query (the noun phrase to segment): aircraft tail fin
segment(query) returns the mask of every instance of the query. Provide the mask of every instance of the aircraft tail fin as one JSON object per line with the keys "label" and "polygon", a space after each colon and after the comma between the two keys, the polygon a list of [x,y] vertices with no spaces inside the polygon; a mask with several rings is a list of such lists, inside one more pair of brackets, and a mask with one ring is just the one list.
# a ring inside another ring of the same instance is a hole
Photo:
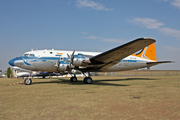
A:
{"label": "aircraft tail fin", "polygon": [[141,52],[137,54],[133,54],[133,56],[141,57],[142,58],[151,60],[156,61],[157,61],[156,56],[155,43],[152,44],[148,46],[143,49],[142,50]]}

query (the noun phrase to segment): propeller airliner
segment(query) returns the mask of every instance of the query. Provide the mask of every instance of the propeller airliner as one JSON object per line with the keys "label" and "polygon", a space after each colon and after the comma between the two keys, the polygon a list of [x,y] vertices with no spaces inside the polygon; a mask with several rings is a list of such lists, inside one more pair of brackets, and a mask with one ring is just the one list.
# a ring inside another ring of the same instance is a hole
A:
{"label": "propeller airliner", "polygon": [[[155,40],[151,38],[141,38],[134,40],[123,45],[119,46],[115,48],[102,53],[98,52],[94,52],[74,51],[53,50],[32,50],[23,54],[25,56],[17,57],[9,61],[10,66],[16,66],[25,69],[33,71],[51,72],[59,73],[62,75],[67,74],[69,73],[74,75],[70,78],[71,83],[72,82],[76,82],[77,80],[76,74],[78,74],[82,73],[85,75],[84,82],[86,84],[91,84],[93,81],[91,77],[90,72],[112,72],[130,70],[142,68],[146,68],[145,67],[149,68],[152,66],[162,63],[171,63],[171,61],[157,61],[156,57],[155,44]],[[25,79],[25,85],[30,85],[33,81],[29,78]],[[138,53],[136,54],[132,54],[140,50],[142,50]]]}

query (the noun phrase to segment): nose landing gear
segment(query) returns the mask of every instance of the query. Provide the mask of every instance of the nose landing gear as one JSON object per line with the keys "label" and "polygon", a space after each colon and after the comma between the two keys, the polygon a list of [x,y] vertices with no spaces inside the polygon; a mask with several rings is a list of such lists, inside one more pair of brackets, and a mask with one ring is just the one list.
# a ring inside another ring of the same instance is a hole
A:
{"label": "nose landing gear", "polygon": [[25,86],[26,85],[30,85],[32,82],[33,81],[29,78],[26,78],[24,81]]}

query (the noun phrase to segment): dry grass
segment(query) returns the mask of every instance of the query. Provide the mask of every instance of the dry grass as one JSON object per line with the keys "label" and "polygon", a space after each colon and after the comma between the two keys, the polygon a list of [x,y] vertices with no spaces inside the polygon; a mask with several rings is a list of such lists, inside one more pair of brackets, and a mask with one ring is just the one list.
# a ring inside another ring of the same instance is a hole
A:
{"label": "dry grass", "polygon": [[130,70],[132,71],[127,71],[113,72],[109,72],[105,73],[107,72],[103,72],[101,73],[100,71],[99,75],[105,76],[105,75],[109,76],[113,75],[114,76],[179,76],[180,74],[180,70]]}
{"label": "dry grass", "polygon": [[90,85],[83,84],[82,78],[77,78],[80,80],[75,83],[70,83],[69,78],[47,79],[32,79],[34,84],[30,85],[18,84],[19,85],[5,86],[6,85],[12,83],[23,81],[22,79],[14,79],[0,78],[0,120],[9,119],[66,119],[80,120],[83,119],[149,119],[180,119],[180,76],[153,76],[149,77],[145,76],[133,77],[102,77],[96,76],[98,77],[93,77],[94,83]]}

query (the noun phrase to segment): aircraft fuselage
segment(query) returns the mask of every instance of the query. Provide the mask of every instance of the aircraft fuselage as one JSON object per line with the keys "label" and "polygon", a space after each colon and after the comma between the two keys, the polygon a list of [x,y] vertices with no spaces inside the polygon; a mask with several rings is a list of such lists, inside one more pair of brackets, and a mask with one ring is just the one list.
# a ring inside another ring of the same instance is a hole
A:
{"label": "aircraft fuselage", "polygon": [[[13,66],[18,66],[18,67],[34,71],[40,71],[53,72],[57,72],[66,71],[65,67],[70,65],[70,63],[66,55],[73,53],[70,51],[61,51],[49,50],[45,50],[45,54],[42,50],[38,50],[36,51],[30,51],[25,53],[24,56],[20,57],[17,57],[9,61],[9,64]],[[105,70],[96,70],[94,71],[108,72],[117,71],[121,71],[135,69],[147,67],[146,62],[153,62],[152,60],[142,59],[144,58],[139,58],[135,56],[131,56],[131,55],[121,60],[114,65]],[[88,57],[85,56],[91,56],[91,57],[101,53],[95,52],[87,52],[77,51],[75,55],[74,56],[74,63],[78,64],[78,61],[87,60],[88,60]],[[58,70],[57,67],[57,63],[58,59],[60,64],[61,69]],[[91,65],[89,64],[84,64],[86,65],[81,65],[79,66],[87,67],[91,67]],[[44,54],[43,56],[43,52]]]}

